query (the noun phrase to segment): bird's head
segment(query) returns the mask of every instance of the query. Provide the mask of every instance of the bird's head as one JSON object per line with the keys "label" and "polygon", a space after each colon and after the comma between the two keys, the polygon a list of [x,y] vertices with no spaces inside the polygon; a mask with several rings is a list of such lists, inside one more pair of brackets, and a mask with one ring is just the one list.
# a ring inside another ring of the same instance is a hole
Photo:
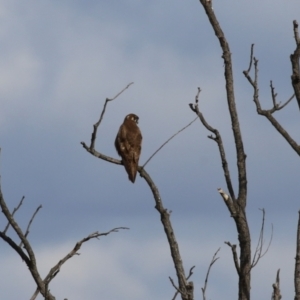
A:
{"label": "bird's head", "polygon": [[128,114],[125,118],[125,120],[127,120],[134,121],[137,125],[138,123],[139,117],[137,115],[130,113],[132,114]]}

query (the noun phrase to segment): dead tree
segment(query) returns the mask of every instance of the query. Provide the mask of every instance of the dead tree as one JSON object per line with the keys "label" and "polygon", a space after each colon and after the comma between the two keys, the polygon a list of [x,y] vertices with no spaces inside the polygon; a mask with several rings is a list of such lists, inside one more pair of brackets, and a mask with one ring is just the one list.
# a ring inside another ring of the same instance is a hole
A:
{"label": "dead tree", "polygon": [[[300,39],[299,35],[298,24],[295,19],[293,22],[293,29],[296,46],[294,52],[290,55],[290,59],[292,68],[291,83],[294,92],[291,97],[282,103],[277,101],[277,94],[271,80],[270,83],[271,96],[273,107],[269,109],[262,109],[259,94],[258,69],[258,60],[254,55],[254,44],[252,44],[251,48],[249,68],[243,72],[245,77],[253,88],[253,99],[258,114],[267,118],[273,126],[286,141],[297,154],[300,155],[300,146],[284,127],[279,122],[274,116],[274,113],[286,107],[295,97],[296,99],[300,110],[300,69],[299,65],[300,55]],[[294,279],[295,293],[295,300],[300,300],[300,235],[299,231],[300,223],[300,214],[299,216],[296,244],[296,251]],[[274,290],[273,295],[273,299],[279,299],[281,298],[279,286],[279,272],[278,270],[276,283],[272,285]],[[254,65],[254,76],[249,76],[253,65]]]}
{"label": "dead tree", "polygon": [[250,294],[251,270],[254,266],[251,260],[251,245],[250,230],[248,225],[246,212],[247,198],[247,183],[246,158],[236,105],[235,101],[234,84],[231,54],[230,48],[223,31],[219,23],[212,7],[212,1],[200,0],[210,23],[219,41],[222,52],[222,57],[224,61],[226,88],[226,95],[236,152],[236,158],[238,173],[238,190],[236,193],[234,190],[224,147],[221,135],[218,130],[211,126],[206,120],[199,107],[199,96],[201,91],[199,87],[195,99],[195,103],[191,103],[190,107],[194,113],[198,116],[205,128],[213,134],[207,136],[217,143],[219,151],[228,192],[228,194],[220,188],[219,192],[233,219],[237,228],[239,244],[239,258],[238,255],[237,246],[229,242],[225,242],[231,249],[236,270],[239,278],[238,289],[238,300],[250,300]]}

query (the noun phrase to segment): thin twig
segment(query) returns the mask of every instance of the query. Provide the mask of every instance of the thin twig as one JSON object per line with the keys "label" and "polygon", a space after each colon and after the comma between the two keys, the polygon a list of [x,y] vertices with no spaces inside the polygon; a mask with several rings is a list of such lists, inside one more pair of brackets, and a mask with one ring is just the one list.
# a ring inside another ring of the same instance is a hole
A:
{"label": "thin twig", "polygon": [[[190,269],[188,277],[185,279],[188,280],[193,274],[193,269],[196,267],[194,266],[192,267],[190,268],[192,269]],[[177,296],[179,293],[177,290],[173,298],[171,299],[174,300],[175,300]]]}
{"label": "thin twig", "polygon": [[78,253],[83,243],[95,238],[99,239],[99,237],[104,236],[106,236],[113,232],[117,232],[121,229],[130,229],[126,227],[118,227],[104,233],[95,232],[84,238],[78,242],[76,244],[72,250],[62,259],[52,268],[44,280],[44,282],[48,282],[49,283],[53,278],[60,270],[61,266],[68,260]]}
{"label": "thin twig", "polygon": [[[38,212],[42,207],[42,205],[38,206],[32,217],[29,222],[24,236],[27,238],[27,235],[28,237],[30,227],[33,221],[33,220]],[[19,245],[21,248],[23,243],[23,242],[21,241]]]}
{"label": "thin twig", "polygon": [[207,286],[209,274],[210,272],[210,270],[213,265],[219,258],[220,257],[216,257],[217,253],[219,252],[220,248],[215,252],[215,254],[213,256],[212,260],[210,264],[206,275],[204,287],[202,288],[201,288],[203,296],[203,300],[206,300],[206,298],[205,294]]}
{"label": "thin twig", "polygon": [[[76,244],[72,250],[62,259],[53,267],[51,269],[48,274],[43,281],[45,284],[45,286],[48,286],[51,281],[59,272],[61,267],[64,263],[75,255],[79,255],[78,251],[79,251],[83,243],[95,238],[98,239],[102,236],[106,236],[113,232],[117,232],[121,229],[130,229],[126,227],[118,227],[104,233],[99,233],[98,231],[89,235],[78,242]],[[30,300],[35,300],[39,292],[37,289]]]}
{"label": "thin twig", "polygon": [[263,214],[262,219],[262,224],[258,241],[256,248],[251,265],[251,268],[254,268],[262,257],[267,253],[271,244],[273,236],[273,226],[272,224],[272,228],[270,240],[268,245],[265,251],[263,253],[264,239],[263,237],[264,235],[265,214],[265,210],[263,209],[259,209],[261,210]]}
{"label": "thin twig", "polygon": [[97,134],[97,130],[102,120],[106,109],[107,103],[114,100],[119,96],[134,83],[132,82],[131,82],[124,88],[115,96],[112,98],[106,98],[103,109],[101,113],[100,117],[97,123],[96,122],[93,126],[94,129],[92,134],[91,141],[90,149],[94,149],[95,145],[95,142]]}
{"label": "thin twig", "polygon": [[[2,194],[1,187],[0,188],[0,205],[2,209],[2,212],[5,216],[20,239],[21,240],[28,255],[28,259],[26,260],[25,261],[32,276],[40,292],[44,297],[45,295],[45,286],[43,281],[38,271],[37,266],[35,255],[35,254],[31,246],[31,245],[23,233],[17,222],[14,219],[7,206]],[[54,300],[54,297],[49,292],[48,298],[52,300]],[[19,253],[17,254],[21,255],[20,251],[14,247],[10,242],[9,244]],[[20,247],[17,248],[21,249]]]}
{"label": "thin twig", "polygon": [[273,104],[273,108],[267,111],[271,113],[271,114],[282,109],[283,108],[288,105],[295,96],[295,94],[292,95],[284,104],[280,105],[281,103],[282,102],[277,103],[276,101],[277,93],[275,93],[275,89],[271,80],[270,83],[271,93]]}
{"label": "thin twig", "polygon": [[164,228],[165,233],[167,237],[170,249],[171,254],[176,272],[178,280],[179,290],[184,294],[184,299],[192,299],[193,295],[192,284],[187,282],[186,278],[182,259],[180,254],[179,247],[177,242],[172,224],[170,220],[170,215],[167,209],[164,208],[160,194],[158,189],[149,175],[144,168],[139,167],[140,176],[145,179],[152,192],[155,202],[155,209],[159,212],[161,221]]}
{"label": "thin twig", "polygon": [[[17,207],[15,207],[12,213],[12,217],[13,217],[16,211],[20,208],[22,204],[24,199],[25,199],[25,196],[23,196],[20,201]],[[10,223],[8,222],[3,232],[5,235],[8,229],[9,229]]]}
{"label": "thin twig", "polygon": [[293,94],[283,105],[279,106],[278,106],[277,110],[280,110],[286,106],[291,102],[291,99],[292,101],[295,96],[295,94]]}
{"label": "thin twig", "polygon": [[193,120],[187,125],[181,129],[176,133],[174,134],[165,142],[154,152],[144,164],[142,167],[143,169],[149,161],[154,157],[156,153],[160,151],[165,145],[177,135],[188,127],[198,119],[198,117],[197,117]]}
{"label": "thin twig", "polygon": [[249,66],[248,70],[245,72],[249,73],[251,69],[252,65],[253,57],[254,48],[254,44],[252,44],[251,47],[250,59]]}
{"label": "thin twig", "polygon": [[173,286],[176,290],[177,292],[177,294],[175,294],[175,295],[172,299],[172,300],[176,298],[176,297],[178,293],[183,294],[181,290],[180,292],[180,290],[175,284],[172,278],[169,276],[169,280],[170,280]]}

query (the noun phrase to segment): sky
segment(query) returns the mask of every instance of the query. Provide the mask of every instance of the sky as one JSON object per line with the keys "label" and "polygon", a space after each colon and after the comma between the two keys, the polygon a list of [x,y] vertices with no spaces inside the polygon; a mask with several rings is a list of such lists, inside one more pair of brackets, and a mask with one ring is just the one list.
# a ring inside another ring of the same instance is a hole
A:
{"label": "sky", "polygon": [[[36,254],[38,268],[42,277],[83,238],[96,231],[105,232],[120,226],[131,228],[83,244],[79,255],[66,262],[50,285],[51,292],[58,299],[78,300],[83,299],[123,300],[128,299],[172,299],[175,292],[168,278],[176,279],[169,248],[151,192],[145,181],[138,175],[134,185],[129,181],[123,167],[97,159],[84,150],[80,142],[89,143],[94,123],[98,120],[106,98],[112,98],[130,82],[135,83],[108,106],[98,132],[95,150],[118,159],[113,140],[127,113],[137,113],[143,137],[141,165],[171,136],[195,118],[188,104],[194,102],[197,88],[201,87],[200,108],[210,125],[218,129],[222,136],[236,193],[237,184],[235,151],[226,101],[223,63],[221,49],[199,1],[88,0],[0,1],[0,163],[1,187],[7,205],[12,210],[25,195],[24,203],[16,215],[16,220],[24,231],[36,207],[43,205],[30,228],[29,240]],[[251,234],[253,254],[259,235],[263,207],[266,212],[265,245],[269,240],[273,225],[273,239],[269,250],[252,272],[251,293],[253,299],[270,298],[277,270],[281,269],[281,290],[283,298],[292,298],[294,294],[293,278],[300,191],[300,161],[297,155],[266,119],[256,114],[251,87],[241,72],[249,67],[250,45],[255,43],[255,56],[259,61],[259,89],[262,108],[272,108],[269,83],[272,79],[280,102],[292,96],[290,54],[296,49],[291,22],[299,17],[299,0],[291,0],[287,6],[284,1],[272,0],[258,1],[214,0],[212,5],[232,51],[236,102],[247,157],[248,195],[247,213]],[[210,261],[219,247],[218,260],[211,270],[207,291],[207,299],[237,299],[237,278],[230,249],[224,242],[238,243],[235,225],[217,190],[221,188],[227,191],[216,144],[206,136],[210,135],[198,120],[161,149],[147,165],[146,169],[159,189],[165,207],[172,211],[171,218],[186,273],[194,266],[195,299],[202,299],[201,290]],[[30,299],[35,290],[35,284],[25,264],[10,247],[1,240],[0,299]],[[275,115],[287,131],[299,142],[299,107],[294,99],[286,108]],[[2,214],[0,218],[0,227],[4,228],[7,222]],[[10,228],[8,235],[18,241]]]}

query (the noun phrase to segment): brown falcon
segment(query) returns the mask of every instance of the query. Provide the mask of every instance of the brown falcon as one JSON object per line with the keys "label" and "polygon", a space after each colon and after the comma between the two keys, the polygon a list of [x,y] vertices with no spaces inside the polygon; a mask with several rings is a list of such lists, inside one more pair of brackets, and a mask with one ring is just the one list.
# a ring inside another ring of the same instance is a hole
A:
{"label": "brown falcon", "polygon": [[122,161],[126,171],[128,173],[128,177],[130,181],[135,182],[138,166],[139,159],[141,151],[142,139],[141,131],[137,125],[139,118],[136,114],[128,114],[125,118],[123,124],[121,125],[115,140],[115,146],[118,153],[122,158]]}

